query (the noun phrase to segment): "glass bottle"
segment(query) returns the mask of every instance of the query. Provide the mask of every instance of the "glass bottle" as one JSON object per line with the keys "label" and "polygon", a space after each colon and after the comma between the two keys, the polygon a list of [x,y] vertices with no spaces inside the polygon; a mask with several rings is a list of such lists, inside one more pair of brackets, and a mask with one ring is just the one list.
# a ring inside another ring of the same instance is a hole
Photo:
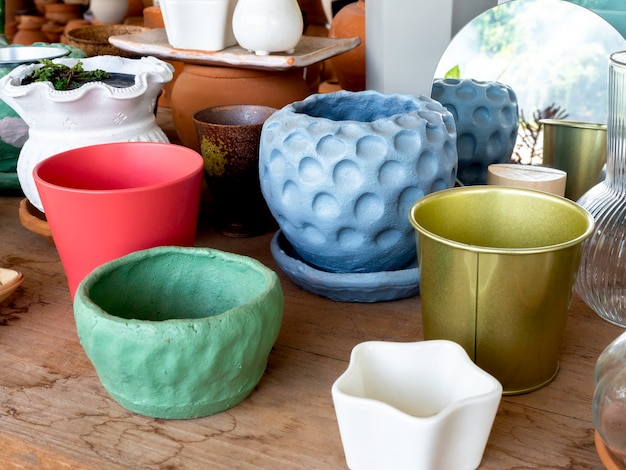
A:
{"label": "glass bottle", "polygon": [[586,192],[577,202],[592,214],[596,223],[595,233],[584,243],[581,262],[575,289],[584,302],[601,317],[614,324],[626,327],[626,51],[615,52],[610,56],[608,98],[607,145],[606,179]]}

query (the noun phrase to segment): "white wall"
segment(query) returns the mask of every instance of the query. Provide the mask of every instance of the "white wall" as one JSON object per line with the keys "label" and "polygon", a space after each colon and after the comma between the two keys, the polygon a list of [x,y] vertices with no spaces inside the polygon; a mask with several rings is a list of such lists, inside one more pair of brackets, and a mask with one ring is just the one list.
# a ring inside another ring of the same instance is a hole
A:
{"label": "white wall", "polygon": [[497,4],[496,0],[366,0],[366,87],[385,93],[401,93],[429,95],[432,81],[437,64],[454,34],[465,24],[479,14]]}

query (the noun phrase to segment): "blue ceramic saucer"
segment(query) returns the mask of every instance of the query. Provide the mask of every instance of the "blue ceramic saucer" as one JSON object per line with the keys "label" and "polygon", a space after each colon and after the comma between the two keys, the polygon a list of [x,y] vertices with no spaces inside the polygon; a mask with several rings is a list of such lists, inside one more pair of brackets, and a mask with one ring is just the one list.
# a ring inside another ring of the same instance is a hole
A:
{"label": "blue ceramic saucer", "polygon": [[336,301],[369,303],[402,299],[419,294],[419,271],[415,263],[401,270],[364,273],[338,273],[321,270],[306,263],[300,257],[279,229],[272,239],[270,247],[274,259],[284,273],[297,285],[310,292]]}

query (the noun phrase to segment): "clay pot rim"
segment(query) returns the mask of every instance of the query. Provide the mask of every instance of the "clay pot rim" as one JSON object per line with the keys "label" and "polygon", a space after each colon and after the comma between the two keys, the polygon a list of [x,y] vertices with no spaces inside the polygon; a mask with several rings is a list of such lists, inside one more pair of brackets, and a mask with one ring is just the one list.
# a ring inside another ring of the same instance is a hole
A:
{"label": "clay pot rim", "polygon": [[[33,178],[41,185],[50,188],[59,188],[71,192],[89,193],[94,197],[102,195],[120,194],[153,191],[163,187],[167,187],[182,182],[191,178],[196,174],[201,173],[203,168],[203,161],[201,156],[196,152],[186,147],[166,142],[148,141],[121,141],[119,142],[106,142],[68,149],[50,156],[39,162],[33,169]],[[129,147],[136,147],[136,152],[147,153],[151,149],[166,148],[164,147],[178,148],[178,157],[180,164],[178,168],[181,172],[177,177],[171,177],[166,181],[114,189],[83,189],[76,187],[67,187],[47,180],[42,173],[47,165],[54,164],[56,159],[62,162],[66,159],[72,160],[72,154],[79,152],[89,152],[92,148],[100,150],[106,149],[111,154],[119,153],[122,148],[127,152]],[[184,162],[187,167],[181,167]]]}

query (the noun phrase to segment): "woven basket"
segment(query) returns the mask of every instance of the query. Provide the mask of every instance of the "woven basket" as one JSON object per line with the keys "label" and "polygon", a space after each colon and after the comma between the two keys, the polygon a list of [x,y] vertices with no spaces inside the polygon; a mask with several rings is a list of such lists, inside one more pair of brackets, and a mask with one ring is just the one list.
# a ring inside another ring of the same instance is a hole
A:
{"label": "woven basket", "polygon": [[149,28],[133,25],[111,24],[102,24],[85,26],[73,29],[66,33],[67,40],[69,44],[80,49],[89,57],[100,55],[114,55],[126,57],[136,57],[137,54],[127,51],[122,50],[109,43],[108,38],[111,36],[134,34],[149,30]]}

